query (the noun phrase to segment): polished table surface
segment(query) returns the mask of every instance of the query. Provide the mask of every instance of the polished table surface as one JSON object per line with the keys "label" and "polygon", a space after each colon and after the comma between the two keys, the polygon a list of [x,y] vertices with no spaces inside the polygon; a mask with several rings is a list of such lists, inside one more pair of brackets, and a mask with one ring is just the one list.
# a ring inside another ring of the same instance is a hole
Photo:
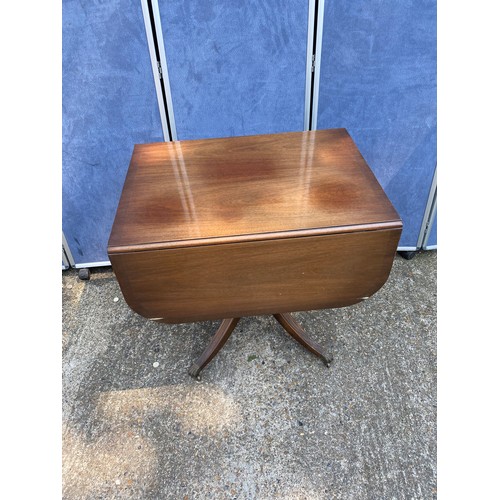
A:
{"label": "polished table surface", "polygon": [[347,306],[368,298],[385,283],[390,272],[402,228],[401,220],[345,128],[316,131],[135,145],[108,245],[108,255],[126,301],[133,310],[145,317],[159,322],[174,323],[222,319],[221,326],[203,354],[191,367],[189,373],[195,377],[225,343],[240,317],[271,313],[294,338],[328,364],[329,358],[319,345],[309,338],[289,312]]}
{"label": "polished table surface", "polygon": [[145,144],[135,146],[109,242],[109,253],[191,246],[229,242],[252,241],[302,235],[316,235],[361,230],[364,226],[393,228],[402,226],[399,217],[354,143],[344,128],[317,131]]}

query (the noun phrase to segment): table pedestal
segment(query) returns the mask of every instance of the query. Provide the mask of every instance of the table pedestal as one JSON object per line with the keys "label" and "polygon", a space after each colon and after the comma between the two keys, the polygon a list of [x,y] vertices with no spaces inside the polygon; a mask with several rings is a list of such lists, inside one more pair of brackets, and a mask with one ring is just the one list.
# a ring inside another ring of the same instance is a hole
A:
{"label": "table pedestal", "polygon": [[[232,333],[240,318],[229,318],[223,320],[215,334],[202,354],[190,367],[189,373],[193,378],[200,379],[200,372],[215,356],[224,345]],[[299,323],[289,313],[273,314],[274,317],[290,335],[308,350],[320,358],[328,368],[330,365],[331,359],[317,342],[309,338]]]}

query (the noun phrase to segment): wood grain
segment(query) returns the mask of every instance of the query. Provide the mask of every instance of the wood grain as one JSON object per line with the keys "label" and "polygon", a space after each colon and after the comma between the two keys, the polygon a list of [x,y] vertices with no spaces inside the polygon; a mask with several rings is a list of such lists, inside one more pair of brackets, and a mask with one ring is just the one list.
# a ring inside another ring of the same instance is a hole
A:
{"label": "wood grain", "polygon": [[347,306],[369,297],[383,285],[389,275],[402,227],[399,217],[345,129],[140,145],[135,147],[109,241],[108,254],[125,299],[131,308],[145,317],[169,323],[177,323]]}
{"label": "wood grain", "polygon": [[354,304],[375,293],[387,281],[401,232],[399,228],[391,229],[251,242],[232,243],[185,248],[110,254],[110,260],[126,301],[132,309],[143,316],[169,323],[177,323],[338,307]]}
{"label": "wood grain", "polygon": [[400,219],[345,128],[315,131],[137,145],[134,150],[109,241],[108,254],[158,249],[314,235],[349,231],[370,230],[400,226]]}

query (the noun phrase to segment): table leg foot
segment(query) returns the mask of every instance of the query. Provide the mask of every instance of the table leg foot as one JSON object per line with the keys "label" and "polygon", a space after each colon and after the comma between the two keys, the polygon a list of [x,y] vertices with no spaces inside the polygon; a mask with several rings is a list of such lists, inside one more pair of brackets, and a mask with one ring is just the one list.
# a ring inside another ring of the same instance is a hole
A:
{"label": "table leg foot", "polygon": [[322,360],[326,367],[330,367],[330,363],[332,362],[332,358],[328,356],[325,350],[316,342],[307,336],[307,335],[299,323],[292,317],[290,313],[273,314],[275,318],[290,335],[303,346]]}
{"label": "table leg foot", "polygon": [[224,319],[220,325],[217,331],[212,338],[209,344],[202,354],[191,366],[188,372],[190,376],[200,381],[200,371],[208,364],[224,345],[233,331],[240,318],[230,318],[228,319]]}
{"label": "table leg foot", "polygon": [[189,373],[190,376],[197,380],[200,380],[201,378],[199,375],[201,368],[195,363],[193,363],[189,369],[188,373]]}

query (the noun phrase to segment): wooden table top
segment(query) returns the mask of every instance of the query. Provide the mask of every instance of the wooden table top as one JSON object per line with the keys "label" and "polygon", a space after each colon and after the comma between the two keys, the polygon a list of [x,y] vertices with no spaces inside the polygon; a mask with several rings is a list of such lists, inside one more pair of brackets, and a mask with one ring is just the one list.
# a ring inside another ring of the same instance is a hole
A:
{"label": "wooden table top", "polygon": [[346,130],[332,129],[316,131],[144,144],[135,146],[109,241],[108,252],[113,253],[245,241],[250,241],[388,228],[401,226],[400,218]]}

